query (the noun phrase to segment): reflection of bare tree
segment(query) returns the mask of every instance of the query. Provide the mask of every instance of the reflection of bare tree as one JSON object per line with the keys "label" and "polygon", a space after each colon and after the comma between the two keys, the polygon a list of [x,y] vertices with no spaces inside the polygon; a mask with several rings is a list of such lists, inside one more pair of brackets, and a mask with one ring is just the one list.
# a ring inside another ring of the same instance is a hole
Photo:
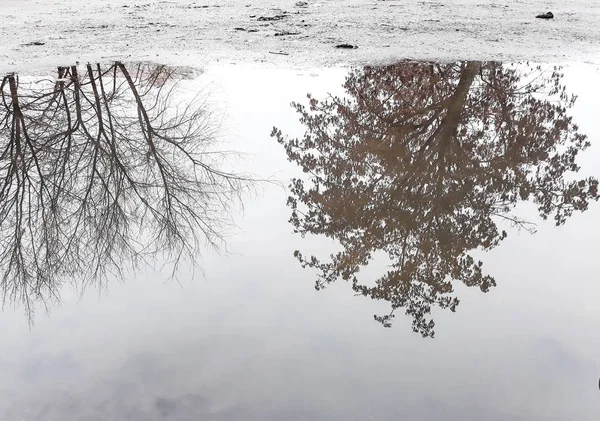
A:
{"label": "reflection of bare tree", "polygon": [[55,297],[62,279],[74,279],[86,283],[101,281],[108,272],[122,274],[122,269],[135,266],[141,259],[158,254],[166,255],[176,266],[182,258],[192,260],[200,251],[202,244],[219,245],[224,226],[229,220],[228,208],[250,184],[249,178],[219,170],[219,164],[226,154],[214,150],[215,128],[205,105],[199,96],[184,106],[174,103],[177,73],[168,67],[140,65],[132,69],[120,62],[107,67],[87,65],[84,72],[76,66],[59,68],[56,81],[50,86],[20,88],[17,75],[3,77],[0,87],[2,110],[0,117],[0,243],[1,284],[4,299],[24,302],[30,315],[32,300]]}
{"label": "reflection of bare tree", "polygon": [[[273,134],[285,148],[290,160],[298,163],[310,176],[309,180],[293,179],[289,204],[292,209],[291,222],[297,232],[324,235],[336,239],[344,248],[327,262],[295,252],[302,265],[319,269],[318,289],[338,279],[350,280],[356,293],[392,303],[392,314],[374,317],[388,327],[395,309],[402,308],[413,318],[413,329],[425,336],[433,336],[434,322],[427,319],[433,305],[454,310],[459,300],[452,296],[452,280],[487,291],[496,282],[471,255],[473,250],[494,248],[507,234],[496,225],[499,220],[507,220],[520,227],[531,228],[529,223],[515,216],[512,211],[519,201],[533,200],[543,218],[551,216],[561,225],[573,212],[587,210],[589,201],[598,199],[598,181],[592,178],[569,181],[567,174],[577,172],[576,154],[590,145],[567,114],[574,101],[562,85],[560,69],[545,71],[538,67],[510,66],[492,62],[461,62],[442,65],[405,62],[393,66],[358,69],[350,73],[344,85],[348,95],[344,98],[333,97],[321,102],[311,97],[309,108],[294,104],[307,131],[303,138],[290,140],[274,127]],[[372,285],[359,281],[358,273],[379,252],[384,252],[390,260],[390,269]]]}

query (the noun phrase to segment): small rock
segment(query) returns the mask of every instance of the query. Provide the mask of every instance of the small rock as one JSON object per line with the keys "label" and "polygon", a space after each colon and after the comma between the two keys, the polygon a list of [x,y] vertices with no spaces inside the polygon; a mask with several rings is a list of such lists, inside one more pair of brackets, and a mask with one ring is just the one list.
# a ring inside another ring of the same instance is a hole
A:
{"label": "small rock", "polygon": [[357,46],[345,43],[344,44],[340,44],[335,46],[335,48],[346,49],[354,49],[358,48]]}
{"label": "small rock", "polygon": [[304,1],[299,1],[295,3],[295,6],[298,7],[307,7],[308,5],[308,3]]}
{"label": "small rock", "polygon": [[548,12],[544,14],[540,14],[536,16],[536,18],[543,19],[553,19],[554,17],[553,13],[552,12]]}
{"label": "small rock", "polygon": [[275,32],[274,36],[283,36],[294,35],[298,35],[301,33],[297,32],[285,31]]}
{"label": "small rock", "polygon": [[259,21],[277,21],[285,18],[288,16],[285,14],[282,14],[273,16],[266,17],[262,16],[257,19]]}
{"label": "small rock", "polygon": [[40,41],[35,41],[33,42],[28,43],[24,44],[21,45],[25,46],[40,46],[45,45],[45,43]]}

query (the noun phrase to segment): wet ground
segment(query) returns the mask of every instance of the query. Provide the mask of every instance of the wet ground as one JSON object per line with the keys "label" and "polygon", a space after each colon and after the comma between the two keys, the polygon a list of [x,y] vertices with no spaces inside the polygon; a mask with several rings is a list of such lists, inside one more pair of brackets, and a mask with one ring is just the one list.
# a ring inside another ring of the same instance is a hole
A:
{"label": "wet ground", "polygon": [[[600,1],[596,0],[531,2],[512,0],[491,3],[466,0],[439,1],[435,0],[311,0],[303,3],[293,0],[164,1],[144,1],[112,0],[100,2],[39,0],[35,1],[5,0],[0,11],[0,71],[43,71],[47,68],[70,63],[112,59],[153,60],[173,65],[257,62],[299,68],[356,64],[390,63],[406,58],[451,61],[457,59],[557,62],[571,61],[600,64],[599,38]],[[548,11],[553,11],[554,19],[545,21],[534,17]],[[334,47],[345,42],[359,47],[352,50],[339,50]]]}
{"label": "wet ground", "polygon": [[[597,96],[600,92],[599,68],[588,65],[563,66],[470,61],[445,63],[402,62],[388,67],[362,67],[298,71],[249,65],[211,66],[202,72],[136,63],[47,70],[47,78],[20,76],[18,87],[5,78],[2,138],[3,203],[2,242],[28,256],[17,266],[6,251],[0,257],[7,306],[0,319],[0,418],[31,420],[85,419],[174,420],[389,420],[595,420],[600,408],[598,389],[599,313],[596,256],[599,243]],[[175,232],[164,227],[164,220],[199,234],[184,244],[160,242]],[[186,218],[165,220],[167,197],[198,209],[175,208]],[[198,167],[176,145],[212,166],[213,173],[188,172]],[[181,251],[182,261],[174,277],[163,261]],[[28,189],[21,208],[9,200],[21,185]],[[195,215],[209,222],[214,231],[187,224]],[[8,93],[17,92],[23,120],[15,120],[15,101]],[[55,253],[70,264],[70,273],[50,257]],[[118,276],[142,252],[145,260]],[[173,120],[197,131],[173,130]],[[53,242],[38,234],[43,229],[60,239]],[[242,183],[221,184],[224,174]],[[56,142],[71,145],[68,157]],[[15,243],[15,231],[30,242]],[[49,229],[45,221],[55,221],[57,230]],[[27,133],[37,141],[28,145]]]}

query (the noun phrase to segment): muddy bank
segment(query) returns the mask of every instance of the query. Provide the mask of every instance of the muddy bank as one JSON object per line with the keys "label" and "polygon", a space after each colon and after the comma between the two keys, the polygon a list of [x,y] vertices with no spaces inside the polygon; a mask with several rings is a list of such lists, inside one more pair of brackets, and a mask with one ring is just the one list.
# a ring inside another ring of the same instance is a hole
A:
{"label": "muddy bank", "polygon": [[[67,62],[117,58],[155,60],[171,64],[206,64],[217,61],[234,62],[262,62],[303,67],[391,62],[403,58],[450,60],[461,59],[533,60],[541,62],[581,61],[600,64],[600,0],[583,0],[576,3],[553,1],[531,3],[518,0],[509,0],[497,3],[468,0],[443,1],[391,0],[308,0],[304,6],[298,6],[296,0],[150,1],[111,0],[106,2],[91,2],[68,0],[59,3],[50,0],[26,1],[8,0],[0,10],[0,71],[21,70],[34,71]],[[556,18],[550,20],[535,19],[536,14],[550,10]],[[341,43],[356,45],[358,49],[335,49]]]}

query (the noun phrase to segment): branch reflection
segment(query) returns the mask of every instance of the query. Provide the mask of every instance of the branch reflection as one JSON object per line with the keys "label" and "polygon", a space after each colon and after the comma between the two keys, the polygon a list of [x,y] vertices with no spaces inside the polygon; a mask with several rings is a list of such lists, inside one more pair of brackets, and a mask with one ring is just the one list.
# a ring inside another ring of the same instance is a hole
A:
{"label": "branch reflection", "polygon": [[37,83],[20,83],[18,75],[9,74],[1,80],[0,141],[0,285],[4,302],[23,302],[29,316],[33,315],[34,301],[47,302],[58,297],[61,284],[69,279],[81,287],[105,280],[108,273],[121,276],[126,268],[134,268],[140,263],[161,254],[171,261],[175,270],[182,260],[193,262],[205,244],[217,247],[222,240],[222,231],[229,223],[229,209],[252,182],[248,177],[218,170],[227,153],[215,150],[216,128],[204,99],[199,95],[185,104],[176,102],[177,82],[187,75],[166,66],[142,64],[131,66],[118,62],[108,66],[95,65],[59,67],[54,80]]}
{"label": "branch reflection", "polygon": [[[552,218],[560,226],[576,211],[586,211],[589,203],[598,199],[598,181],[593,178],[576,179],[572,174],[579,170],[575,158],[589,143],[567,113],[576,99],[565,90],[560,68],[545,69],[524,64],[510,65],[494,62],[458,62],[447,64],[403,62],[392,66],[358,68],[350,72],[344,84],[346,95],[321,101],[309,96],[309,106],[293,103],[307,132],[302,138],[290,138],[274,127],[272,134],[284,147],[290,160],[297,163],[309,177],[293,179],[288,204],[292,210],[291,223],[297,233],[322,235],[335,239],[343,249],[326,260],[296,251],[295,255],[304,267],[310,267],[318,270],[317,290],[341,278],[352,283],[354,291],[372,299],[389,301],[392,312],[374,318],[389,328],[396,309],[402,308],[413,319],[412,329],[424,336],[434,336],[434,323],[429,314],[434,306],[455,310],[460,300],[453,295],[453,283],[459,282],[486,292],[495,285],[495,280],[471,254],[476,250],[489,250],[498,245],[508,234],[497,225],[503,220],[532,231],[535,226],[512,212],[520,201],[534,201],[541,218]],[[389,258],[389,270],[372,283],[360,278],[359,272],[382,252]]]}

